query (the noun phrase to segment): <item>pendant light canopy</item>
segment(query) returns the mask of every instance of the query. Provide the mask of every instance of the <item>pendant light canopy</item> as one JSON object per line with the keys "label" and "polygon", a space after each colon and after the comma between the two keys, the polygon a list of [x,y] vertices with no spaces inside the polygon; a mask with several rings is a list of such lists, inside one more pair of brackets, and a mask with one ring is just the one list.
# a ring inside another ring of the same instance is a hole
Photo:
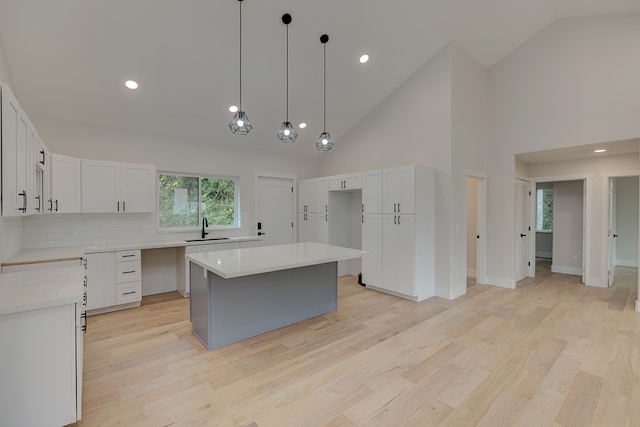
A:
{"label": "pendant light canopy", "polygon": [[282,21],[286,27],[286,120],[282,124],[277,136],[283,143],[291,143],[296,140],[297,136],[295,129],[289,120],[288,111],[289,113],[289,42],[288,44],[289,36],[289,30],[288,26],[292,21],[291,15],[287,13],[282,16]]}
{"label": "pendant light canopy", "polygon": [[323,45],[323,77],[324,75],[323,83],[324,93],[323,98],[324,102],[323,107],[323,131],[317,140],[316,144],[316,148],[321,151],[327,151],[331,150],[334,144],[331,136],[326,130],[326,43],[328,42],[329,38],[327,34],[323,34],[320,38],[320,40]]}
{"label": "pendant light canopy", "polygon": [[233,117],[229,125],[232,133],[242,135],[248,134],[251,130],[252,126],[246,113],[242,108],[242,0],[239,0],[239,47],[239,88],[239,106],[238,110]]}

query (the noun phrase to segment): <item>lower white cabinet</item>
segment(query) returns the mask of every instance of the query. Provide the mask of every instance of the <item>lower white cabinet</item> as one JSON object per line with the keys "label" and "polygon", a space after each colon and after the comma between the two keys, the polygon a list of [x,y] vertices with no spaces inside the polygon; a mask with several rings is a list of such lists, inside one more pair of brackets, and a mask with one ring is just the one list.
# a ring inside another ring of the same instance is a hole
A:
{"label": "lower white cabinet", "polygon": [[362,250],[368,252],[362,258],[362,280],[364,284],[377,287],[382,287],[382,214],[362,214]]}
{"label": "lower white cabinet", "polygon": [[416,249],[415,222],[415,215],[396,215],[384,214],[383,219],[383,229],[382,238],[384,243],[382,253],[382,288],[391,291],[412,297],[418,297],[418,290],[415,281]]}
{"label": "lower white cabinet", "polygon": [[329,243],[329,232],[328,217],[328,213],[322,214],[314,214],[314,228],[315,232],[313,241],[318,243],[327,244]]}
{"label": "lower white cabinet", "polygon": [[2,346],[0,355],[0,426],[62,426],[74,423],[81,418],[82,392],[82,356],[83,336],[80,313],[82,309],[81,304],[72,303],[62,305],[8,314],[0,315],[0,334]]}
{"label": "lower white cabinet", "polygon": [[310,242],[314,241],[315,235],[315,223],[314,223],[316,216],[310,213],[298,213],[298,243]]}
{"label": "lower white cabinet", "polygon": [[87,309],[94,314],[126,308],[139,305],[142,298],[141,277],[141,265],[140,250],[92,253],[86,255],[87,265]]}

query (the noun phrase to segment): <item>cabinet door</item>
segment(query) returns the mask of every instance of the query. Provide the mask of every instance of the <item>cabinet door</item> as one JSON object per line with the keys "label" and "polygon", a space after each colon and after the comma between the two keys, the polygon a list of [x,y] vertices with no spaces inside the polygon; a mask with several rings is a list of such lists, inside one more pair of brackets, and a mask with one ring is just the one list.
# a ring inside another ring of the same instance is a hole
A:
{"label": "cabinet door", "polygon": [[393,214],[383,214],[383,235],[382,239],[383,243],[382,252],[382,288],[393,290],[397,288],[398,268],[399,255],[398,251],[399,243],[399,234],[397,228],[397,215]]}
{"label": "cabinet door", "polygon": [[361,189],[362,187],[362,174],[360,173],[355,173],[353,174],[346,175],[342,178],[344,183],[343,185],[344,189],[349,190]]}
{"label": "cabinet door", "polygon": [[86,309],[90,310],[112,306],[116,304],[116,283],[115,252],[107,252],[103,253],[86,254],[87,266],[86,265],[87,282],[87,304]]}
{"label": "cabinet door", "polygon": [[27,132],[26,161],[26,185],[28,198],[26,214],[31,215],[39,213],[40,204],[41,204],[37,198],[36,173],[37,168],[36,163],[36,156],[35,154],[38,149],[38,139],[36,131],[32,124],[29,121]]}
{"label": "cabinet door", "polygon": [[362,250],[369,252],[362,257],[362,265],[363,283],[378,287],[382,287],[382,215],[378,214],[362,214]]}
{"label": "cabinet door", "polygon": [[28,119],[20,107],[17,101],[7,86],[3,84],[2,89],[2,215],[6,217],[23,215],[26,213],[28,197],[27,192],[27,178],[26,174],[27,164]]}
{"label": "cabinet door", "polygon": [[344,182],[343,178],[345,178],[341,175],[336,176],[328,177],[328,181],[329,191],[339,191],[344,189]]}
{"label": "cabinet door", "polygon": [[52,188],[51,184],[52,180],[52,154],[45,148],[45,155],[47,167],[44,171],[43,178],[44,182],[43,183],[43,213],[50,213],[53,211]]}
{"label": "cabinet door", "polygon": [[315,228],[315,235],[313,241],[324,244],[328,244],[329,238],[328,213],[318,213],[313,215],[313,221]]}
{"label": "cabinet door", "polygon": [[388,214],[393,214],[397,213],[397,209],[399,185],[399,172],[395,167],[390,169],[384,169],[382,173],[383,179],[383,190],[382,194],[383,206],[383,213]]}
{"label": "cabinet door", "polygon": [[315,180],[311,179],[312,180],[303,180],[298,182],[298,212],[314,212],[315,192]]}
{"label": "cabinet door", "polygon": [[312,214],[302,212],[298,214],[298,243],[310,242],[314,241],[315,237],[315,233],[314,218]]}
{"label": "cabinet door", "polygon": [[52,211],[60,213],[77,213],[81,212],[81,159],[56,154],[52,154],[51,165],[51,185]]}
{"label": "cabinet door", "polygon": [[315,180],[315,196],[314,211],[317,213],[328,213],[328,178],[320,178]]}
{"label": "cabinet door", "polygon": [[155,167],[151,165],[126,164],[121,164],[120,181],[120,190],[121,212],[154,212],[156,205],[156,174]]}
{"label": "cabinet door", "polygon": [[404,214],[415,214],[415,166],[407,166],[403,167],[397,168],[398,172],[399,193],[397,198],[398,206],[398,212]]}
{"label": "cabinet door", "polygon": [[114,162],[82,159],[82,213],[91,213],[117,212],[121,209],[118,191],[119,185],[119,164]]}
{"label": "cabinet door", "polygon": [[376,170],[362,173],[362,212],[366,214],[371,213],[382,213],[382,170]]}
{"label": "cabinet door", "polygon": [[397,279],[394,283],[392,290],[410,296],[416,296],[415,277],[415,215],[398,215],[396,228],[398,236],[398,260]]}

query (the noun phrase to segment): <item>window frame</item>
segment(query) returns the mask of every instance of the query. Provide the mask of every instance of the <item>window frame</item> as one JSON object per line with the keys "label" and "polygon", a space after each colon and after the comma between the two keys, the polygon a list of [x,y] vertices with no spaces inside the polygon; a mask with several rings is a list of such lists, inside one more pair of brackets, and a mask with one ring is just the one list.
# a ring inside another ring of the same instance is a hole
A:
{"label": "window frame", "polygon": [[[156,175],[156,191],[158,192],[157,203],[157,211],[156,228],[158,232],[167,233],[190,232],[196,231],[201,229],[203,216],[202,215],[202,179],[221,179],[234,181],[234,215],[233,224],[229,225],[220,225],[210,224],[206,230],[233,230],[241,228],[240,213],[240,178],[236,176],[189,173],[170,171],[158,171]],[[160,224],[160,205],[161,201],[160,192],[160,175],[178,176],[183,177],[198,178],[198,226],[176,227],[162,227]]]}
{"label": "window frame", "polygon": [[546,233],[550,234],[553,233],[553,202],[552,205],[552,225],[550,229],[544,229],[538,227],[538,219],[542,218],[541,222],[543,222],[544,214],[544,207],[539,206],[544,203],[544,192],[550,190],[553,198],[553,194],[554,190],[553,187],[547,187],[543,188],[536,188],[536,198],[535,200],[536,212],[535,229],[536,233]]}

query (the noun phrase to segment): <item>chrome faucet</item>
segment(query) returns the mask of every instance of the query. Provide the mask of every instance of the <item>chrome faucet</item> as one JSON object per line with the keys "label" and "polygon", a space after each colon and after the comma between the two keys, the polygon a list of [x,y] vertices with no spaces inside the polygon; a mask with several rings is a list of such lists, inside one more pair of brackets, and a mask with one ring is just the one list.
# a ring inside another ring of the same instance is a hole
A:
{"label": "chrome faucet", "polygon": [[207,217],[203,217],[202,224],[202,238],[203,240],[208,233],[209,235],[209,233],[205,231],[205,227],[208,227],[208,222],[206,218]]}

